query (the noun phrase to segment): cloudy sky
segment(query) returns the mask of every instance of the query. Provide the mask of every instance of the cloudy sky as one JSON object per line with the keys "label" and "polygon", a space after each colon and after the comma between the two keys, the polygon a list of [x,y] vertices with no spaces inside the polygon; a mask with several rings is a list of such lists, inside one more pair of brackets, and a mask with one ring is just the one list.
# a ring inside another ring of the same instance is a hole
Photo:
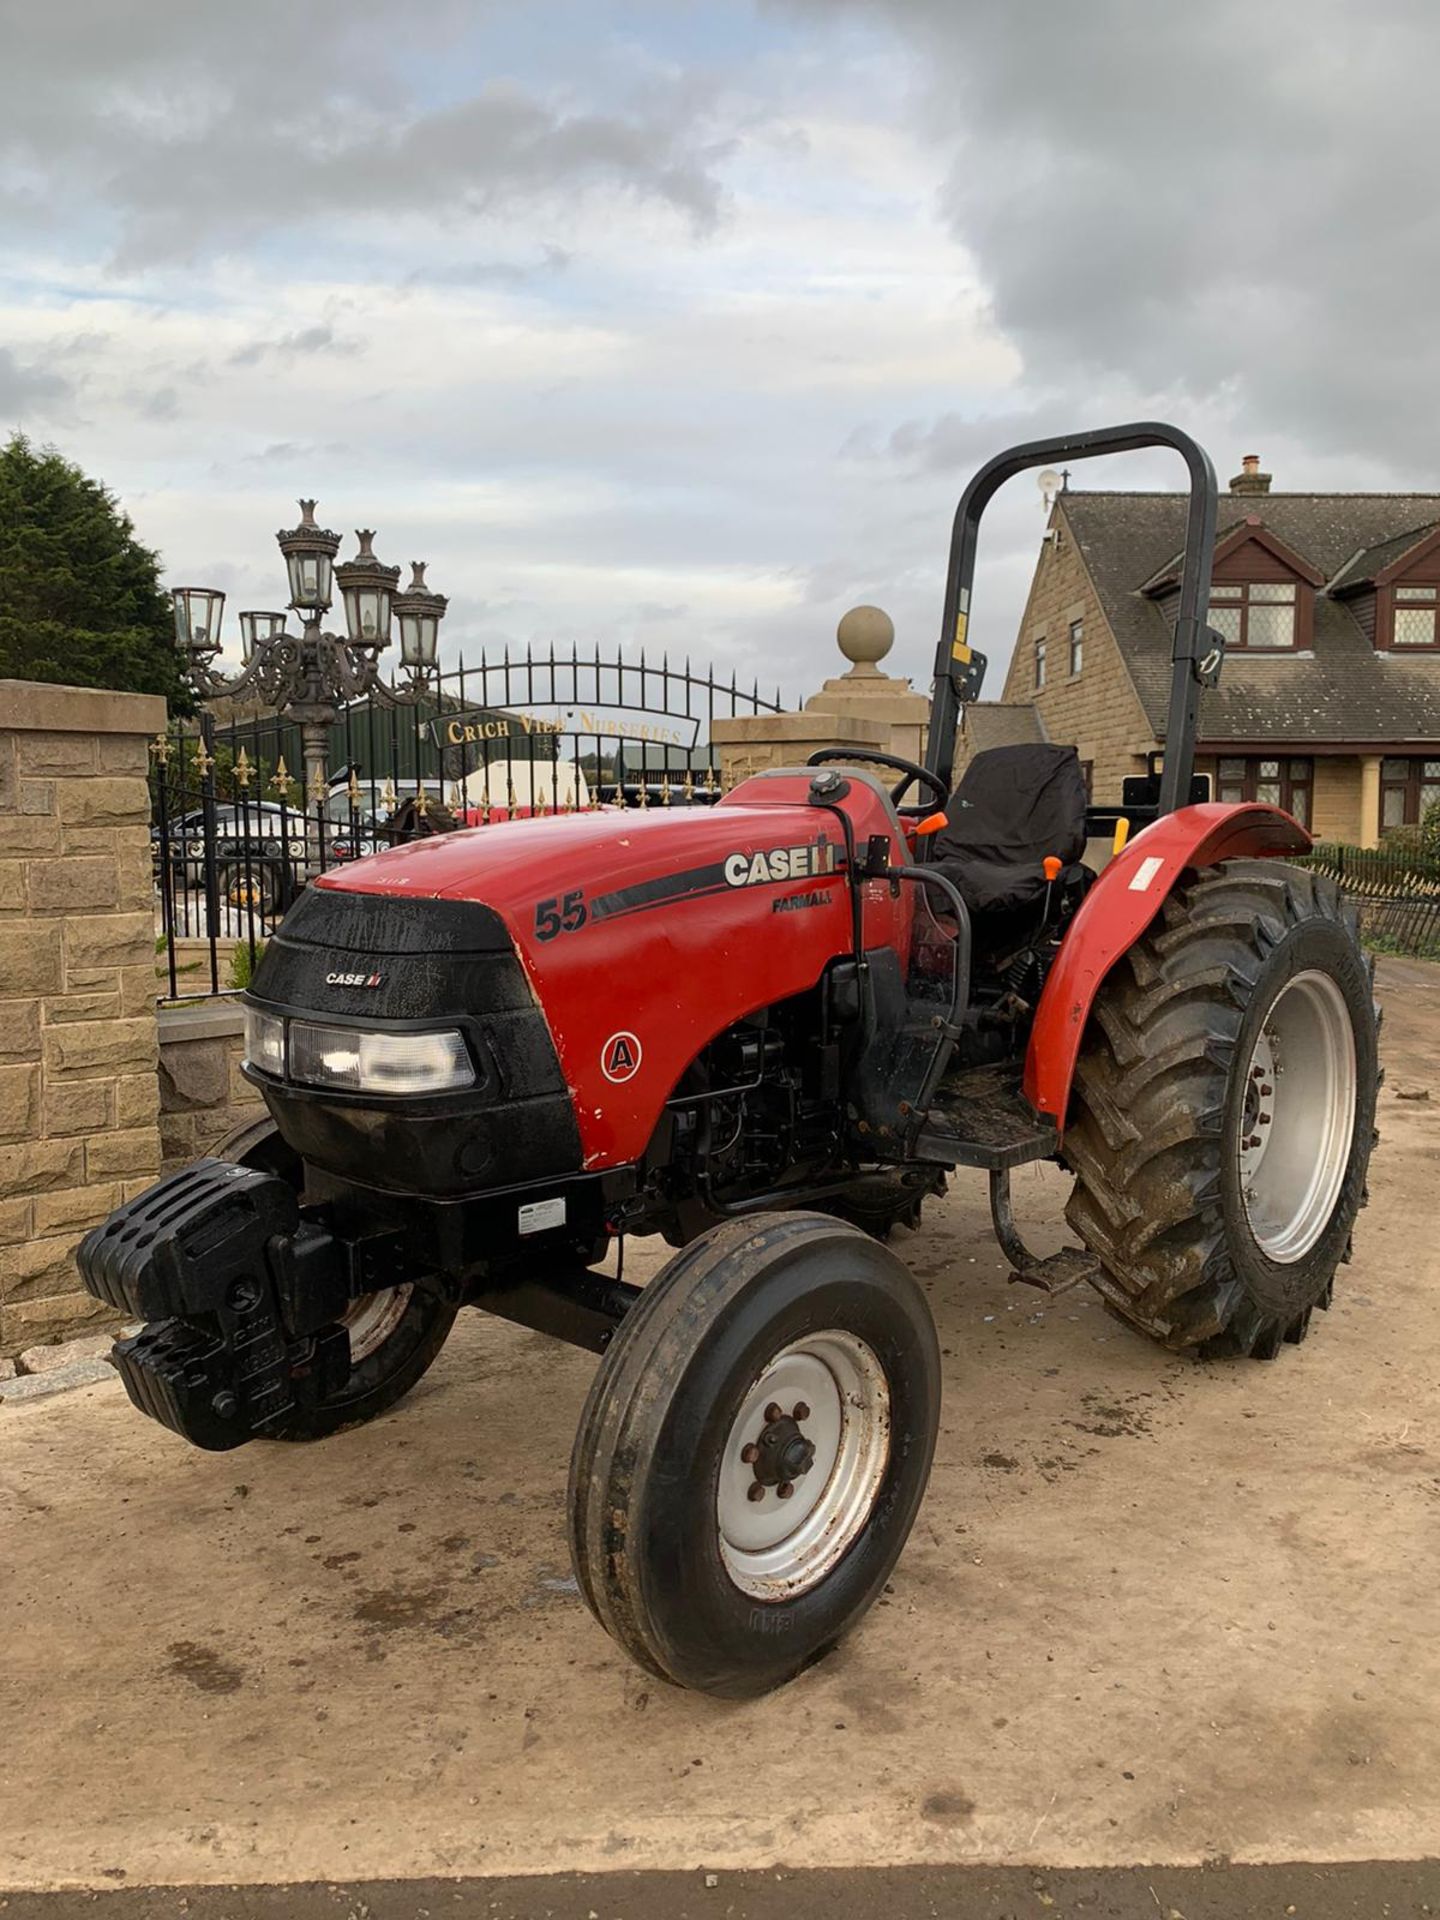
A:
{"label": "cloudy sky", "polygon": [[[924,681],[934,648],[949,518],[970,467],[1012,439],[1158,412],[1197,431],[1225,476],[1255,450],[1284,487],[1440,485],[1436,80],[1440,17],[1430,0],[757,0],[309,0],[0,0],[0,422],[52,442],[118,490],[173,581],[224,586],[234,609],[281,599],[274,533],[312,491],[331,526],[376,525],[382,558],[425,558],[452,603],[445,648],[603,641],[719,659],[804,695],[832,665],[834,620],[856,599],[887,606],[900,632],[891,666]],[[1003,493],[987,524],[975,626],[997,694],[1044,517],[1028,478]],[[1169,485],[1168,466],[1136,457],[1090,469],[1104,485]]]}

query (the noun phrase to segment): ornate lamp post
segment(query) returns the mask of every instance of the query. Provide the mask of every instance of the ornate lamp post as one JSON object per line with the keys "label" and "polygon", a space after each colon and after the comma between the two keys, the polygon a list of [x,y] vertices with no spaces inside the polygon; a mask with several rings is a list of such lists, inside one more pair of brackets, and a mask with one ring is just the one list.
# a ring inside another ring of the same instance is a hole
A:
{"label": "ornate lamp post", "polygon": [[[358,531],[359,552],[350,560],[335,564],[341,536],[316,524],[314,500],[302,500],[300,525],[276,535],[289,575],[290,606],[302,617],[302,632],[289,632],[283,612],[247,611],[240,614],[243,669],[234,677],[215,671],[225,594],[210,588],[174,588],[175,630],[190,683],[202,700],[255,689],[269,706],[301,725],[307,792],[312,802],[323,798],[326,789],[329,733],[348,703],[372,693],[389,705],[415,705],[424,695],[437,663],[439,625],[449,601],[425,586],[424,563],[414,563],[414,577],[405,592],[397,592],[401,569],[384,565],[372,551],[373,530]],[[379,658],[390,642],[394,614],[399,613],[402,665],[408,677],[405,686],[388,686],[380,679]],[[322,628],[338,582],[348,630],[343,638]]]}

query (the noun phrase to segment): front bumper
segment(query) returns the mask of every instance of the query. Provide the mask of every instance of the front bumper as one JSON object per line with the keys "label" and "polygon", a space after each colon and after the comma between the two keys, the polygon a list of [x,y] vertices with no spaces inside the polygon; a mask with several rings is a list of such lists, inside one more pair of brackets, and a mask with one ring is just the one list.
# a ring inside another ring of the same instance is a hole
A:
{"label": "front bumper", "polygon": [[151,1324],[114,1347],[115,1362],[134,1405],[201,1448],[220,1452],[284,1427],[289,1417],[341,1391],[350,1372],[349,1336],[339,1321],[354,1294],[365,1290],[368,1273],[356,1269],[355,1249],[301,1214],[294,1188],[278,1176],[204,1158],[159,1182],[113,1213],[81,1242],[76,1259],[85,1287],[107,1306]]}

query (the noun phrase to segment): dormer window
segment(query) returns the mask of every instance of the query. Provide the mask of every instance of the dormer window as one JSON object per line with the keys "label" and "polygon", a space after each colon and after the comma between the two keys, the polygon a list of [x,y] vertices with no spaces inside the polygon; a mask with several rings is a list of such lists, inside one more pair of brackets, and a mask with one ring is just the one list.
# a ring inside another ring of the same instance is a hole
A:
{"label": "dormer window", "polygon": [[1229,648],[1253,650],[1292,650],[1296,643],[1297,585],[1295,581],[1261,582],[1212,585],[1208,623],[1223,635]]}
{"label": "dormer window", "polygon": [[1394,615],[1392,645],[1397,648],[1410,647],[1434,648],[1437,641],[1436,620],[1440,591],[1436,586],[1411,586],[1397,585],[1394,589]]}

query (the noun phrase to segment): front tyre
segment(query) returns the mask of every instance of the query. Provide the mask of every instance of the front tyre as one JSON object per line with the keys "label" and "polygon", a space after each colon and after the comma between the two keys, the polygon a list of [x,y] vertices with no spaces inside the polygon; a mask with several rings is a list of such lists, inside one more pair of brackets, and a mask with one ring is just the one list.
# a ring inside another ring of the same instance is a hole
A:
{"label": "front tyre", "polygon": [[1102,1263],[1096,1284],[1119,1315],[1173,1348],[1269,1357],[1305,1336],[1314,1307],[1327,1307],[1365,1190],[1379,1078],[1372,964],[1359,944],[1354,915],[1326,876],[1267,861],[1235,860],[1202,871],[1168,898],[1148,932],[1107,977],[1097,998],[1077,1070],[1064,1154],[1076,1177],[1066,1218]]}
{"label": "front tyre", "polygon": [[[398,1402],[419,1381],[438,1355],[456,1318],[457,1307],[414,1283],[406,1282],[353,1299],[342,1319],[350,1340],[350,1373],[342,1388],[316,1406],[292,1413],[284,1425],[267,1427],[267,1437],[298,1442],[319,1440],[372,1419]],[[287,1178],[299,1189],[303,1183],[303,1166],[268,1116],[239,1127],[211,1150],[216,1157]]]}
{"label": "front tyre", "polygon": [[730,1698],[759,1695],[792,1677],[837,1641],[872,1605],[902,1550],[928,1480],[939,1411],[939,1353],[933,1323],[921,1292],[903,1265],[862,1231],[827,1216],[797,1211],[726,1222],[685,1248],[652,1280],[617,1332],[593,1384],[576,1435],[568,1499],[572,1551],[580,1587],[597,1619],[642,1667],[679,1685]]}

